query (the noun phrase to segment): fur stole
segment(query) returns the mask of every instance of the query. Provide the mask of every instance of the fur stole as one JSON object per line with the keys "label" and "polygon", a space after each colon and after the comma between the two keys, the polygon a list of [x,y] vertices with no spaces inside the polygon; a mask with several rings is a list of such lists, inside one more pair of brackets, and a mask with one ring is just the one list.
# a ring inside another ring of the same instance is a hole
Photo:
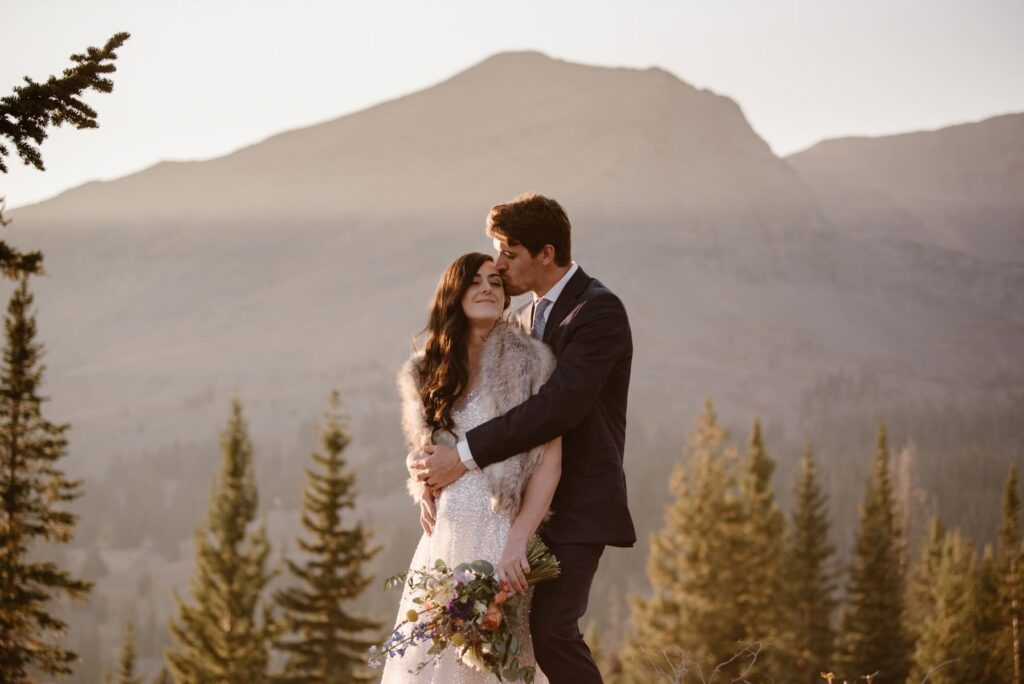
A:
{"label": "fur stole", "polygon": [[[556,359],[548,347],[511,323],[499,321],[484,343],[480,359],[479,395],[488,419],[502,415],[536,393],[552,374]],[[402,422],[407,448],[410,452],[428,444],[456,445],[457,437],[446,431],[433,432],[426,422],[419,392],[418,366],[422,359],[422,352],[416,352],[404,365],[396,379],[402,403]],[[494,511],[505,510],[514,518],[518,511],[526,484],[540,462],[544,444],[483,468],[491,494],[491,506]],[[417,503],[425,485],[410,476],[406,486],[410,494]]]}

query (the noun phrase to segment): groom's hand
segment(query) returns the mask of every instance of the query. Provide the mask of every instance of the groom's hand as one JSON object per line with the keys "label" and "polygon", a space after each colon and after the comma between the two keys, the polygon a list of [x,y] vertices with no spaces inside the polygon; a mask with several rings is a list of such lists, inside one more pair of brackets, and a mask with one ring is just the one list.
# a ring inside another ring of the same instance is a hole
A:
{"label": "groom's hand", "polygon": [[419,479],[420,470],[418,464],[424,452],[417,450],[408,453],[406,461],[407,469],[411,477]]}
{"label": "groom's hand", "polygon": [[412,462],[412,467],[415,471],[417,478],[433,490],[437,491],[458,479],[467,469],[461,460],[456,447],[441,445],[427,445],[420,451],[419,457]]}

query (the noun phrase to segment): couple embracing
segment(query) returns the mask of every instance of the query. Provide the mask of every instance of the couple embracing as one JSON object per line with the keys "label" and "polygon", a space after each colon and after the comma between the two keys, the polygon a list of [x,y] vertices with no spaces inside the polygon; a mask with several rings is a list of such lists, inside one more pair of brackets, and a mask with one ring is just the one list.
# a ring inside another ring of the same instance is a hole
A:
{"label": "couple embracing", "polygon": [[[627,505],[623,460],[632,341],[625,308],[612,292],[571,260],[571,222],[557,201],[529,193],[492,208],[486,224],[498,255],[471,253],[454,260],[441,277],[432,302],[424,347],[403,368],[398,382],[403,404],[403,425],[408,445],[409,491],[420,504],[423,533],[410,567],[432,566],[439,558],[451,566],[478,559],[491,561],[498,576],[516,591],[532,591],[531,600],[521,601],[521,637],[527,662],[536,660],[536,682],[588,684],[602,679],[577,624],[586,611],[591,584],[605,545],[631,547],[636,536]],[[409,672],[426,654],[412,650],[386,664],[382,682],[487,683],[498,681],[494,675],[468,668],[450,651],[417,676]],[[526,542],[537,531],[561,566],[559,578],[527,588]],[[530,302],[508,312],[511,296],[533,292]],[[398,615],[403,616],[414,598],[407,586]]]}

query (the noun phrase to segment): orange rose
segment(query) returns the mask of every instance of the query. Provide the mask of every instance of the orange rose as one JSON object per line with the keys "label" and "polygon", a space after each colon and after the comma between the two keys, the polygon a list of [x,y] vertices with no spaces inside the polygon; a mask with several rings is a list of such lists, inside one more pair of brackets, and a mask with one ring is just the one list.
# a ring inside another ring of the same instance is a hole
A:
{"label": "orange rose", "polygon": [[488,608],[484,615],[484,618],[481,624],[482,629],[489,631],[494,631],[500,626],[502,619],[502,613],[496,604],[491,604]]}

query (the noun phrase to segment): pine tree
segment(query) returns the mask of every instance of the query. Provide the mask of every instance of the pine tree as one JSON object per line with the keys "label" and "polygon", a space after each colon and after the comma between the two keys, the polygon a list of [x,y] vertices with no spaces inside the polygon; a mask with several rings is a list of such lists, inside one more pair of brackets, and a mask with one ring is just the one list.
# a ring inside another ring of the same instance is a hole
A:
{"label": "pine tree", "polygon": [[380,549],[370,547],[370,535],[360,523],[345,525],[344,514],[355,507],[354,474],[348,473],[343,453],[350,440],[341,424],[338,392],[333,392],[322,435],[323,453],[311,453],[314,467],[306,469],[307,481],[303,496],[301,520],[310,537],[298,539],[299,548],[307,555],[302,564],[288,559],[287,566],[298,584],[275,593],[275,600],[282,609],[288,637],[274,642],[288,657],[283,673],[274,679],[291,683],[328,683],[368,682],[377,678],[365,668],[367,649],[377,641],[366,634],[368,630],[380,630],[380,623],[352,613],[349,604],[363,592],[373,579],[365,573],[365,565]]}
{"label": "pine tree", "polygon": [[931,521],[928,537],[921,551],[921,555],[911,577],[911,582],[908,593],[908,634],[916,641],[918,631],[932,615],[934,610],[934,586],[947,541],[947,532],[939,517],[935,516]]}
{"label": "pine tree", "polygon": [[1004,607],[1004,617],[1006,628],[1000,642],[1000,650],[1008,659],[1008,671],[1012,673],[1011,684],[1021,684],[1021,652],[1022,584],[1020,516],[1021,505],[1016,467],[1011,467],[1005,485],[1003,499],[1003,520],[999,531],[1000,553],[1000,573],[1002,578],[1000,593]]}
{"label": "pine tree", "polygon": [[[919,616],[919,632],[913,655],[913,661],[908,682],[919,682],[926,679],[934,684],[954,684],[971,681],[984,681],[977,678],[983,669],[979,639],[973,629],[977,614],[978,590],[977,556],[970,544],[958,531],[948,535],[943,533],[937,561],[930,556],[934,548],[926,548],[924,562],[929,564],[922,568],[921,579],[928,578],[930,585],[921,584],[919,590],[927,593],[928,603],[926,612]],[[942,527],[933,525],[933,535]]]}
{"label": "pine tree", "polygon": [[896,521],[889,469],[889,455],[885,427],[880,425],[872,473],[860,511],[860,527],[857,534],[847,590],[847,606],[843,617],[842,636],[844,643],[843,663],[847,679],[854,680],[877,671],[876,684],[902,684],[908,676],[910,645],[904,628],[905,596],[901,532]]}
{"label": "pine tree", "polygon": [[986,545],[979,567],[977,592],[976,613],[972,622],[974,626],[972,631],[978,643],[982,645],[981,659],[979,676],[974,681],[985,682],[989,684],[1010,684],[1013,674],[1009,656],[1008,624],[1005,618],[1006,611],[1001,594],[1003,582],[1003,575],[997,555],[991,545]]}
{"label": "pine tree", "polygon": [[829,543],[829,525],[826,498],[821,489],[812,447],[808,441],[803,455],[800,472],[794,491],[795,504],[786,537],[782,598],[787,609],[783,612],[785,672],[787,680],[800,684],[814,684],[821,681],[819,673],[833,668],[835,636],[832,620],[837,604],[835,597],[837,571],[833,565],[834,546]]}
{"label": "pine tree", "polygon": [[[46,126],[58,126],[67,123],[79,129],[96,128],[97,113],[80,98],[89,89],[104,93],[112,93],[113,83],[106,75],[115,72],[116,52],[129,37],[129,33],[119,32],[112,36],[102,48],[89,47],[84,54],[73,54],[70,58],[76,65],[65,70],[61,78],[51,75],[44,84],[24,76],[25,85],[15,87],[13,94],[0,99],[0,136],[9,140],[25,164],[44,171],[44,166],[37,146],[47,137]],[[3,160],[10,153],[6,146],[0,145],[0,172],[7,173],[8,169]]]}
{"label": "pine tree", "polygon": [[780,665],[781,630],[783,604],[781,599],[784,520],[776,501],[771,482],[776,463],[767,454],[762,437],[760,420],[754,419],[747,455],[740,469],[739,483],[742,511],[742,521],[739,577],[742,585],[734,600],[745,626],[743,634],[737,635],[738,639],[750,642],[760,642],[763,648],[757,660],[745,676],[749,679],[776,681],[781,674]]}
{"label": "pine tree", "polygon": [[221,441],[223,468],[211,495],[207,523],[196,534],[197,565],[191,586],[193,605],[188,605],[175,594],[180,620],[169,625],[176,647],[166,653],[167,664],[178,684],[205,684],[209,682],[228,684],[251,684],[266,680],[270,646],[276,628],[268,607],[264,606],[261,621],[257,614],[262,592],[273,576],[264,569],[270,549],[264,524],[253,532],[247,531],[257,514],[257,493],[252,463],[252,452],[240,402],[236,399]]}
{"label": "pine tree", "polygon": [[55,640],[66,631],[66,624],[51,612],[50,601],[62,595],[83,601],[92,585],[74,577],[51,561],[28,559],[31,546],[41,543],[65,543],[70,540],[77,517],[61,507],[80,496],[80,481],[67,479],[57,464],[67,451],[66,433],[70,425],[52,423],[40,413],[44,398],[39,395],[44,367],[40,361],[42,346],[36,339],[36,324],[27,276],[23,276],[11,298],[5,322],[6,341],[0,373],[0,549],[0,681],[11,684],[28,681],[31,669],[53,676],[68,675],[78,655]]}
{"label": "pine tree", "polygon": [[[1001,684],[1002,678],[993,676],[991,643],[988,636],[993,631],[992,608],[989,591],[990,585],[985,575],[986,569],[984,557],[980,558],[972,543],[968,543],[970,554],[970,563],[966,571],[971,577],[972,581],[965,589],[964,610],[959,641],[959,661],[955,666],[955,672],[960,675],[959,681],[987,682],[991,684]],[[952,564],[951,569],[955,569],[956,565]]]}
{"label": "pine tree", "polygon": [[[664,665],[666,656],[676,662],[685,657],[694,672],[698,666],[707,674],[742,650],[737,642],[745,633],[745,623],[734,602],[742,582],[742,567],[736,554],[743,541],[741,508],[736,493],[736,449],[726,446],[728,432],[719,424],[710,400],[706,402],[688,446],[688,459],[675,467],[669,486],[675,498],[666,506],[664,527],[652,536],[647,572],[653,590],[651,598],[631,597],[633,631],[622,654],[627,681],[647,682],[655,668]],[[735,660],[719,674],[727,680],[736,675],[749,662]]]}
{"label": "pine tree", "polygon": [[[28,77],[24,78],[25,84],[14,88],[13,94],[0,99],[0,137],[9,141],[25,164],[43,170],[44,166],[38,147],[47,136],[46,129],[49,125],[58,126],[68,123],[79,129],[97,127],[97,113],[81,99],[81,95],[90,90],[106,93],[112,92],[113,83],[106,75],[115,71],[116,52],[130,36],[124,32],[113,35],[102,48],[89,47],[85,53],[70,56],[75,66],[66,69],[60,78],[51,75],[45,83],[39,83]],[[40,273],[42,268],[42,256],[40,252],[21,253],[0,239],[0,272],[9,278]],[[10,153],[8,147],[0,142],[0,174],[8,171],[4,158]],[[0,228],[10,222],[3,218],[4,202],[0,196]]]}
{"label": "pine tree", "polygon": [[118,659],[118,664],[116,684],[142,684],[143,678],[136,674],[136,657],[134,628],[133,624],[130,620],[126,626]]}

